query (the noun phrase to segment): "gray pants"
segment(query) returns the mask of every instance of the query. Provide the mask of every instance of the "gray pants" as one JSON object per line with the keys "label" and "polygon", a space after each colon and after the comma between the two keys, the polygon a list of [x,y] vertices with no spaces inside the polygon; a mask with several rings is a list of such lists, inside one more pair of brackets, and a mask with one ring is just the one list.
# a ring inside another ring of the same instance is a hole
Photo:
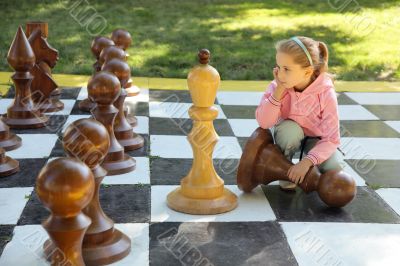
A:
{"label": "gray pants", "polygon": [[[303,131],[299,124],[293,120],[287,119],[288,120],[283,120],[275,126],[271,128],[273,137],[274,139],[274,143],[278,145],[285,156],[288,160],[292,161],[293,157],[297,151],[301,151],[301,146],[305,136]],[[320,172],[323,173],[329,170],[339,170],[344,168],[345,164],[343,155],[337,148],[336,151],[325,161],[317,166]],[[319,141],[319,137],[308,137],[308,138],[304,147],[304,153],[307,154],[315,145]],[[303,153],[303,157],[305,156]]]}

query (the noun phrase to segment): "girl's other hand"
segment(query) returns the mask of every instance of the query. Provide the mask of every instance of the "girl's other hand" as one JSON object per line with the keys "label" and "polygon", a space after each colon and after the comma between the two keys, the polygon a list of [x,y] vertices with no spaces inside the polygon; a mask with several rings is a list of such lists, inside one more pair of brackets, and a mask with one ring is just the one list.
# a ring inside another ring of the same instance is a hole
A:
{"label": "girl's other hand", "polygon": [[304,158],[304,159],[300,161],[296,164],[291,166],[288,170],[287,175],[290,181],[294,182],[292,183],[300,184],[302,183],[305,177],[305,176],[309,170],[313,165],[311,161],[307,158]]}

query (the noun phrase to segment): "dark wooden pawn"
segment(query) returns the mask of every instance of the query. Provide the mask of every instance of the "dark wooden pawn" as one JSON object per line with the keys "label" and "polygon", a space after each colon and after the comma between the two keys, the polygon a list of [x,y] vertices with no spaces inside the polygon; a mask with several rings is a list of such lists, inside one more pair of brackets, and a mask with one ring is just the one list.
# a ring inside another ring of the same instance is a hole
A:
{"label": "dark wooden pawn", "polygon": [[116,29],[112,32],[111,36],[111,40],[115,43],[115,45],[119,47],[125,51],[129,48],[132,42],[132,38],[130,33],[127,30],[123,29]]}
{"label": "dark wooden pawn", "polygon": [[[95,58],[96,58],[96,62],[93,65],[93,70],[94,74],[100,71],[101,69],[101,65],[99,61],[101,51],[105,48],[111,46],[115,45],[113,41],[107,37],[99,36],[92,41],[91,46],[91,51]],[[95,103],[91,101],[89,97],[80,102],[78,106],[81,111],[89,112],[94,108],[95,104]]]}
{"label": "dark wooden pawn", "polygon": [[[131,36],[129,32],[123,29],[117,29],[112,32],[111,40],[112,39],[113,40],[116,46],[121,48],[122,49],[126,52],[126,62],[129,56],[129,55],[126,50],[131,46],[132,40]],[[140,89],[139,87],[132,84],[132,78],[130,78],[127,83],[126,82],[125,88],[127,92],[127,96],[131,97],[136,96],[140,93]],[[132,127],[138,126],[137,125],[137,118],[133,115],[135,114],[130,114],[128,113],[128,109],[126,106],[124,109],[125,116]]]}
{"label": "dark wooden pawn", "polygon": [[113,104],[121,93],[121,87],[118,78],[110,72],[106,71],[100,71],[92,77],[88,84],[88,90],[89,98],[97,104],[91,112],[94,118],[106,127],[110,137],[110,147],[102,165],[107,171],[109,175],[114,175],[126,173],[133,171],[136,167],[136,163],[135,159],[124,153],[124,149],[119,143],[114,134],[114,122],[119,110],[113,106]]}
{"label": "dark wooden pawn", "polygon": [[[133,128],[137,126],[138,124],[137,117],[131,112],[132,113],[128,113],[128,108],[127,106],[123,106],[123,110],[125,117],[127,121],[130,125]],[[126,89],[125,90],[126,92]]]}
{"label": "dark wooden pawn", "polygon": [[[293,164],[283,154],[279,148],[274,142],[270,129],[264,129],[259,126],[253,133],[248,140],[243,151],[240,161],[237,173],[237,183],[239,188],[245,192],[251,192],[254,188],[260,184],[266,185],[277,180],[283,180],[290,181],[287,175],[288,170]],[[308,171],[303,181],[298,186],[307,194],[315,190],[323,202],[332,207],[342,207],[348,204],[354,199],[357,190],[355,182],[352,177],[341,170],[331,170],[321,174],[316,166],[312,166]]]}
{"label": "dark wooden pawn", "polygon": [[127,59],[126,52],[122,49],[116,46],[108,46],[101,51],[99,58],[99,62],[102,67],[106,62],[116,58],[122,60],[122,61],[126,61]]}
{"label": "dark wooden pawn", "polygon": [[94,177],[91,170],[83,163],[77,159],[69,158],[58,158],[46,164],[39,174],[36,181],[36,192],[39,198],[44,205],[51,213],[49,217],[42,223],[50,238],[44,244],[44,253],[52,265],[68,265],[81,266],[85,265],[82,255],[82,242],[85,232],[91,223],[91,219],[81,212],[88,205],[93,197],[95,188],[95,184]]}
{"label": "dark wooden pawn", "polygon": [[34,103],[37,104],[41,112],[54,112],[62,110],[64,107],[64,103],[59,100],[61,92],[58,88],[58,85],[52,77],[52,71],[58,60],[58,51],[51,46],[47,41],[48,33],[48,22],[28,22],[26,25],[26,33],[36,58],[35,66],[30,71],[34,78],[31,85],[31,93]]}
{"label": "dark wooden pawn", "polygon": [[129,151],[134,150],[140,148],[144,146],[144,140],[142,136],[134,132],[133,129],[127,120],[125,116],[124,109],[124,102],[127,95],[127,91],[123,88],[130,77],[130,69],[129,65],[125,62],[121,60],[117,59],[113,59],[103,64],[102,70],[112,72],[119,80],[122,88],[119,96],[114,103],[114,107],[118,108],[118,114],[115,120],[114,127],[114,132],[116,137],[120,144],[124,147],[125,151]]}
{"label": "dark wooden pawn", "polygon": [[5,151],[4,149],[0,147],[0,177],[5,177],[13,174],[19,171],[19,162],[7,156],[6,157]]}
{"label": "dark wooden pawn", "polygon": [[[125,51],[121,48],[117,46],[110,46],[103,49],[100,54],[99,62],[103,65],[109,61],[113,59],[119,59],[126,62],[127,61],[127,57]],[[125,117],[129,124],[133,127],[137,126],[137,118],[132,113],[128,114],[128,109],[125,105],[124,110]],[[129,83],[130,77],[129,76],[128,82],[125,83]]]}
{"label": "dark wooden pawn", "polygon": [[114,223],[102,210],[99,200],[99,192],[101,183],[107,172],[100,164],[104,159],[109,149],[110,145],[109,135],[106,128],[99,122],[90,118],[86,118],[77,120],[67,127],[64,133],[63,140],[63,146],[68,156],[74,157],[82,161],[92,170],[95,180],[95,191],[94,196],[89,205],[83,211],[87,216],[91,218],[92,222],[85,234],[83,241],[82,250],[83,257],[86,265],[104,265],[113,263],[120,260],[129,254],[131,249],[131,239],[114,227]]}
{"label": "dark wooden pawn", "polygon": [[92,42],[91,47],[91,51],[95,58],[96,58],[96,62],[93,65],[94,74],[100,71],[102,66],[100,62],[99,62],[101,51],[105,48],[110,46],[114,46],[115,44],[110,38],[99,36],[100,37],[96,37]]}
{"label": "dark wooden pawn", "polygon": [[21,138],[15,134],[11,132],[8,126],[3,122],[2,117],[0,117],[0,147],[7,151],[14,150],[20,147],[22,144]]}
{"label": "dark wooden pawn", "polygon": [[[112,32],[111,39],[114,41],[115,45],[123,49],[126,53],[127,58],[130,56],[127,52],[127,50],[130,46],[132,42],[132,38],[130,33],[126,30],[122,29],[116,29]],[[137,96],[140,92],[140,88],[132,83],[132,78],[130,78],[127,83],[125,88],[127,91],[129,97]]]}
{"label": "dark wooden pawn", "polygon": [[18,128],[23,129],[44,127],[48,121],[48,117],[42,114],[38,108],[35,105],[31,97],[30,87],[33,77],[29,72],[35,64],[35,56],[31,47],[20,25],[14,39],[8,52],[7,59],[10,65],[16,72],[11,77],[13,80],[15,87],[15,97],[13,102],[10,107],[8,107],[6,116],[4,118],[4,122],[11,128]]}

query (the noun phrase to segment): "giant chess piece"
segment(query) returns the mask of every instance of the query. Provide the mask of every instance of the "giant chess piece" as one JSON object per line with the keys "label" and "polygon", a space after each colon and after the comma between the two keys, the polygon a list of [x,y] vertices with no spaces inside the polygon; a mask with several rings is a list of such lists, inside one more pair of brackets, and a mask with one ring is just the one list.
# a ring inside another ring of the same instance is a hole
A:
{"label": "giant chess piece", "polygon": [[51,213],[49,217],[42,224],[50,237],[44,244],[44,253],[52,265],[66,265],[85,266],[82,256],[82,241],[86,230],[91,223],[91,219],[82,213],[82,209],[86,207],[90,202],[94,194],[95,184],[94,177],[91,170],[83,163],[76,159],[70,158],[58,158],[45,165],[38,175],[36,182],[36,192],[39,198],[44,205]]}
{"label": "giant chess piece", "polygon": [[118,78],[110,72],[102,71],[94,75],[88,83],[88,90],[89,98],[97,104],[92,111],[93,117],[107,128],[110,138],[110,148],[102,164],[108,173],[108,175],[114,175],[126,173],[133,171],[136,167],[136,161],[126,153],[125,155],[124,149],[119,143],[114,134],[114,124],[115,118],[118,114],[118,110],[113,104],[121,93],[121,87]]}
{"label": "giant chess piece", "polygon": [[95,180],[95,193],[90,203],[83,211],[87,216],[91,218],[92,222],[86,232],[83,240],[82,251],[83,257],[86,265],[104,265],[113,263],[120,260],[129,254],[131,249],[131,240],[125,235],[114,227],[114,223],[102,210],[99,200],[99,192],[101,183],[107,172],[100,165],[107,153],[110,145],[110,139],[106,128],[99,122],[93,119],[86,118],[75,121],[66,128],[63,138],[63,146],[68,156],[74,157],[84,162],[92,170]]}
{"label": "giant chess piece", "polygon": [[122,49],[116,46],[107,46],[109,47],[105,47],[101,52],[99,58],[99,64],[102,66],[109,61],[113,59],[119,59],[123,61],[127,61],[127,59],[126,52]]}
{"label": "giant chess piece", "polygon": [[[287,171],[293,164],[283,154],[277,145],[273,143],[273,138],[270,130],[259,127],[252,134],[246,144],[239,165],[237,175],[237,183],[239,188],[245,192],[249,192],[260,184],[268,184],[276,180],[283,180],[290,181],[287,175]],[[316,166],[309,169],[302,183],[299,184],[300,188],[306,193],[313,191],[317,191],[319,196],[328,206],[335,207],[342,207],[351,202],[356,194],[356,187],[354,179],[343,171],[331,170],[321,175]]]}
{"label": "giant chess piece", "polygon": [[93,65],[94,74],[102,70],[101,69],[102,64],[100,64],[100,57],[101,51],[105,48],[110,46],[114,46],[115,44],[112,40],[106,37],[100,36],[98,37],[97,37],[92,41],[91,48],[92,53],[96,59],[96,61]]}
{"label": "giant chess piece", "polygon": [[22,144],[21,138],[15,134],[11,132],[8,126],[2,121],[2,117],[0,117],[0,148],[2,148],[7,151],[10,151],[19,148]]}
{"label": "giant chess piece", "polygon": [[[114,41],[115,45],[121,48],[125,51],[128,49],[132,42],[132,38],[129,32],[123,29],[117,29],[112,32],[111,39]],[[132,83],[132,79],[130,78],[125,89],[126,89],[129,97],[135,96],[139,94],[140,92],[140,88]],[[129,57],[129,53],[126,53],[126,56]]]}
{"label": "giant chess piece", "polygon": [[[42,35],[47,41],[48,35],[48,29],[47,22],[42,22],[38,21],[40,22],[31,22],[27,23],[27,34],[29,38],[29,36],[31,31],[32,31],[38,27],[40,27],[42,30]],[[51,92],[51,97],[57,102],[58,102],[61,96],[61,91],[59,87],[58,87]],[[46,71],[49,73],[51,73],[51,69],[50,69]],[[57,57],[58,55],[58,51],[53,48],[57,53]],[[43,33],[44,31],[45,33],[45,34]]]}
{"label": "giant chess piece", "polygon": [[[127,57],[125,51],[121,48],[117,46],[110,46],[105,48],[101,51],[99,59],[99,63],[103,66],[109,61],[113,59],[118,59],[122,60],[126,62],[127,61]],[[137,118],[132,113],[128,114],[128,109],[125,105],[124,108],[123,106],[124,110],[125,117],[130,125],[133,127],[137,126]],[[131,80],[130,75],[129,78],[127,82],[122,86],[123,88],[127,87],[128,82]]]}
{"label": "giant chess piece", "polygon": [[117,59],[113,59],[103,64],[102,70],[112,72],[119,80],[122,88],[119,96],[114,103],[114,107],[118,108],[118,114],[115,120],[114,127],[114,132],[116,137],[120,144],[124,147],[125,151],[131,151],[140,148],[144,146],[144,140],[142,136],[134,132],[133,129],[127,120],[125,116],[124,109],[124,103],[127,93],[124,87],[129,79],[130,77],[130,69],[129,65],[125,62],[121,60]]}
{"label": "giant chess piece", "polygon": [[58,51],[52,47],[47,41],[48,33],[48,22],[30,22],[26,24],[26,32],[28,39],[35,55],[36,61],[35,65],[30,71],[34,78],[31,85],[31,93],[33,101],[38,105],[41,112],[54,112],[62,110],[64,107],[64,103],[59,100],[59,98],[61,93],[56,83],[52,77],[52,70],[58,60]]}
{"label": "giant chess piece", "polygon": [[0,177],[5,177],[13,174],[19,171],[19,162],[7,156],[6,157],[5,151],[4,149],[0,147]]}
{"label": "giant chess piece", "polygon": [[30,87],[33,77],[29,72],[35,64],[35,56],[31,47],[20,25],[8,52],[7,59],[11,67],[16,71],[12,76],[15,87],[15,97],[13,103],[8,107],[6,117],[4,117],[4,122],[11,128],[18,128],[23,129],[44,127],[49,118],[42,114],[35,104],[33,102],[30,91]]}
{"label": "giant chess piece", "polygon": [[213,151],[219,137],[215,131],[213,124],[213,120],[218,116],[218,109],[213,106],[220,81],[220,76],[216,69],[208,65],[210,54],[209,50],[203,49],[198,53],[200,64],[192,69],[188,75],[188,85],[192,99],[194,104],[189,108],[189,114],[193,122],[193,127],[187,138],[192,146],[194,158],[192,167],[190,171],[181,181],[181,186],[167,195],[167,203],[169,207],[177,211],[192,214],[214,214],[227,212],[233,209],[237,206],[237,196],[233,193],[224,187],[224,180],[219,177],[214,168],[212,157]]}
{"label": "giant chess piece", "polygon": [[[93,68],[94,74],[100,71],[102,66],[99,61],[101,52],[104,48],[115,45],[113,41],[110,39],[105,37],[99,36],[92,41],[91,46],[91,50],[97,61],[93,64]],[[81,111],[89,112],[95,107],[95,103],[91,101],[89,97],[79,102],[78,106]]]}

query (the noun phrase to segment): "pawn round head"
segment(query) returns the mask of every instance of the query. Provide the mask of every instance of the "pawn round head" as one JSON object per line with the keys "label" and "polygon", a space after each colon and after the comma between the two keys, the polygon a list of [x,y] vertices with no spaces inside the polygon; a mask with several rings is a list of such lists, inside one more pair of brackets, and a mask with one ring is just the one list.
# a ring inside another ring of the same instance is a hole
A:
{"label": "pawn round head", "polygon": [[121,91],[121,87],[120,83],[118,79],[115,75],[110,72],[106,71],[100,71],[93,76],[89,81],[87,88],[88,90],[88,97],[94,102],[101,105],[111,105],[118,97]]}
{"label": "pawn round head", "polygon": [[107,129],[99,122],[91,118],[84,118],[75,121],[68,126],[65,131],[63,137],[63,147],[68,156],[74,157],[83,162],[92,169],[101,163],[104,159],[110,147],[110,141]]}
{"label": "pawn round head", "polygon": [[98,59],[102,50],[107,47],[110,46],[115,45],[115,43],[110,39],[106,37],[100,36],[98,36],[92,41],[91,46],[91,50],[94,56]]}
{"label": "pawn round head", "polygon": [[356,194],[356,185],[354,179],[349,175],[343,171],[334,170],[330,170],[321,175],[318,185],[318,193],[322,201],[326,203],[329,207],[342,207],[346,205],[353,200]]}
{"label": "pawn round head", "polygon": [[122,61],[126,61],[127,59],[126,54],[124,50],[116,46],[107,46],[109,47],[105,47],[101,52],[99,58],[99,62],[102,66],[105,62],[106,63],[112,59],[116,58],[122,60]]}
{"label": "pawn round head", "polygon": [[113,40],[115,44],[125,50],[131,45],[132,41],[132,40],[131,36],[129,32],[123,29],[117,29],[112,32],[112,34],[111,39]]}
{"label": "pawn round head", "polygon": [[87,206],[93,197],[95,184],[92,172],[85,164],[76,159],[70,158],[58,158],[45,165],[40,172],[36,181],[36,191],[39,198],[46,208],[50,209],[52,213],[56,215],[70,217],[78,215],[83,208]]}
{"label": "pawn round head", "polygon": [[130,73],[130,68],[128,64],[126,62],[116,58],[114,58],[107,62],[102,66],[102,71],[107,71],[113,73],[119,80],[121,85],[124,89],[131,76]]}

